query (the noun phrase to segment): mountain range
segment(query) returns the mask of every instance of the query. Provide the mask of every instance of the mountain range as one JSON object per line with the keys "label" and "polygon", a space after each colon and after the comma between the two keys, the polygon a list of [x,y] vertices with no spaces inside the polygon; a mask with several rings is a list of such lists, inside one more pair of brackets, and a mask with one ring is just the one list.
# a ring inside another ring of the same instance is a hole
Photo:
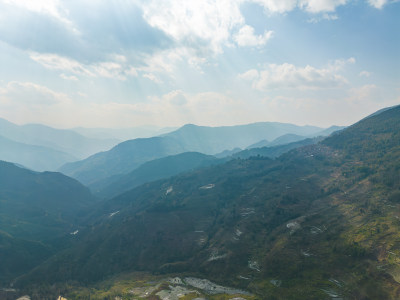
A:
{"label": "mountain range", "polygon": [[245,125],[220,127],[210,127],[191,125],[186,125],[173,132],[156,137],[144,139],[136,139],[123,142],[108,151],[96,154],[84,160],[65,164],[59,171],[78,180],[87,185],[99,184],[108,177],[129,173],[142,164],[151,160],[187,152],[198,152],[210,155],[234,148],[244,148],[251,144],[266,138],[273,139],[288,134],[298,134],[310,136],[318,135],[324,129],[311,126],[298,126],[291,124],[265,122]]}
{"label": "mountain range", "polygon": [[[400,203],[400,105],[369,117],[321,141],[293,149],[275,159],[255,155],[247,159],[233,159],[216,166],[209,166],[165,179],[142,185],[113,198],[96,204],[90,215],[89,225],[81,229],[77,235],[77,241],[33,270],[18,279],[17,286],[35,286],[44,282],[51,284],[77,280],[76,293],[84,285],[106,280],[112,276],[133,271],[146,271],[155,274],[181,274],[185,276],[196,276],[249,291],[258,299],[322,299],[333,298],[356,299],[397,299],[400,286],[400,269],[397,257],[400,256],[398,210]],[[168,290],[174,288],[167,286],[159,288]]]}
{"label": "mountain range", "polygon": [[[106,161],[116,161],[119,165],[110,166],[113,171],[125,167],[125,171],[92,183],[90,188],[105,199],[98,199],[79,182],[60,173],[31,171],[11,163],[0,162],[0,282],[4,286],[11,282],[16,290],[10,298],[29,293],[35,299],[52,299],[61,294],[70,299],[97,299],[134,298],[132,287],[142,282],[151,297],[184,289],[184,283],[178,278],[163,284],[161,278],[181,277],[187,283],[203,278],[234,289],[236,298],[257,299],[397,299],[400,288],[399,246],[400,228],[398,209],[400,204],[400,105],[376,113],[327,137],[309,138],[287,144],[243,150],[222,159],[196,152],[166,154],[186,150],[174,137],[166,136],[128,141],[117,146],[111,151],[98,154],[101,160],[104,154],[111,155]],[[133,155],[123,161],[120,154],[130,150],[149,161],[143,164]],[[188,299],[204,294],[204,290],[196,290]],[[213,300],[230,296],[210,296]],[[288,141],[294,136],[285,136],[283,140]]]}
{"label": "mountain range", "polygon": [[[97,152],[107,150],[121,141],[117,139],[97,139],[85,137],[72,130],[58,129],[39,124],[35,124],[17,125],[6,120],[0,118],[0,133],[2,150],[1,148],[0,159],[14,162],[39,171],[44,170],[55,170],[65,163],[85,158]],[[47,156],[47,161],[42,160]],[[39,165],[38,161],[44,164]]]}
{"label": "mountain range", "polygon": [[140,127],[124,128],[88,128],[80,127],[72,128],[72,130],[86,137],[96,139],[114,139],[122,141],[139,138],[145,138],[157,136],[176,130],[178,128],[172,127],[164,127],[162,128],[154,126],[138,126]]}

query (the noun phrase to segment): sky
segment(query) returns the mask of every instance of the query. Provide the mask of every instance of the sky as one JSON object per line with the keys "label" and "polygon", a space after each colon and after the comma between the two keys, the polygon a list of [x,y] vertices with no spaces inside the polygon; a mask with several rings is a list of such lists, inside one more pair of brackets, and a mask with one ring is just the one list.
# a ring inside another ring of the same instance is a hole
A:
{"label": "sky", "polygon": [[86,127],[119,128],[152,125],[163,127],[178,126],[189,123],[200,125],[218,126],[270,121],[327,127],[333,125],[349,125],[381,108],[400,104],[400,2],[391,0],[132,0],[0,0],[0,117],[18,124],[39,123],[59,128]]}

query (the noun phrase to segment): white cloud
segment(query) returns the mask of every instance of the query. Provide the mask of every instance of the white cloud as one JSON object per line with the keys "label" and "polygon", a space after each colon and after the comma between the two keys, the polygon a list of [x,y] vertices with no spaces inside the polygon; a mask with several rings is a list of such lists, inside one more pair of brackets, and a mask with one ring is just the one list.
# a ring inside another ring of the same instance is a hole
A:
{"label": "white cloud", "polygon": [[49,69],[67,71],[77,75],[96,76],[90,71],[89,71],[87,67],[75,60],[57,55],[58,54],[49,54],[31,53],[31,59],[41,64],[45,67]]}
{"label": "white cloud", "polygon": [[94,72],[99,76],[107,78],[112,78],[122,80],[126,80],[126,77],[123,70],[123,66],[121,64],[114,62],[100,62],[102,63],[95,64],[93,67]]}
{"label": "white cloud", "polygon": [[359,73],[359,76],[364,77],[369,77],[373,74],[372,73],[367,71],[363,71]]}
{"label": "white cloud", "polygon": [[346,65],[356,64],[356,59],[353,57],[351,57],[347,59],[338,59],[336,60],[332,63],[327,66],[328,69],[332,70],[337,72],[343,70]]}
{"label": "white cloud", "polygon": [[285,13],[293,10],[297,7],[305,10],[312,13],[331,12],[335,11],[338,6],[345,5],[349,0],[247,0],[249,1],[257,3],[261,5],[268,11],[274,13]]}
{"label": "white cloud", "polygon": [[344,5],[349,1],[347,0],[299,0],[299,7],[308,11],[312,13],[328,12],[332,12],[335,11],[338,6]]}
{"label": "white cloud", "polygon": [[239,46],[261,46],[266,44],[268,40],[272,37],[273,32],[271,31],[265,31],[263,35],[255,35],[254,30],[254,28],[248,25],[244,25],[238,32],[234,37],[234,39]]}
{"label": "white cloud", "polygon": [[335,88],[346,85],[348,82],[346,78],[339,74],[346,64],[356,63],[354,57],[346,60],[338,60],[324,68],[319,69],[308,65],[304,67],[298,67],[292,64],[286,63],[278,65],[276,64],[271,64],[266,68],[262,70],[257,70],[253,69],[239,75],[240,78],[250,81],[255,89],[262,91],[279,88],[288,89],[299,89],[303,90],[312,89],[318,89]]}
{"label": "white cloud", "polygon": [[173,91],[172,91],[167,94],[163,95],[162,99],[163,98],[164,99],[168,102],[174,105],[183,105],[187,103],[188,101],[186,97],[184,92],[181,90],[175,90]]}
{"label": "white cloud", "polygon": [[142,75],[144,76],[143,77],[148,79],[158,84],[161,84],[162,82],[157,76],[152,73],[146,73]]}
{"label": "white cloud", "polygon": [[242,4],[248,2],[256,3],[264,7],[267,12],[278,13],[284,13],[298,8],[313,13],[326,13],[320,18],[328,20],[334,20],[338,18],[336,14],[330,14],[326,12],[333,12],[338,6],[346,4],[349,0],[205,0],[199,1],[165,0],[161,1],[153,0],[137,0],[143,11],[143,16],[149,25],[160,30],[170,37],[175,43],[175,49],[182,49],[186,47],[187,57],[200,63],[207,61],[205,58],[224,52],[224,47],[241,46],[264,46],[272,36],[273,31],[266,31],[262,34],[256,36],[254,28],[245,23],[245,19],[240,10]]}
{"label": "white cloud", "polygon": [[255,69],[251,69],[242,74],[239,74],[239,78],[242,79],[249,81],[251,81],[255,80],[259,78],[259,72]]}
{"label": "white cloud", "polygon": [[241,0],[213,0],[193,1],[171,0],[162,1],[148,0],[142,2],[143,14],[146,21],[152,26],[161,30],[176,41],[178,44],[197,47],[203,44],[214,53],[221,53],[223,45],[229,43],[232,29],[243,24],[244,20],[239,7]]}
{"label": "white cloud", "polygon": [[309,19],[308,22],[311,23],[317,23],[324,20],[330,21],[334,21],[339,19],[338,15],[335,14],[325,13],[321,15],[323,16],[314,17]]}
{"label": "white cloud", "polygon": [[174,79],[178,72],[179,66],[183,64],[202,73],[202,65],[204,65],[207,59],[201,56],[201,52],[200,54],[196,52],[196,49],[192,49],[187,47],[180,47],[176,48],[169,49],[152,54],[146,55],[142,58],[142,66],[136,68],[136,71],[146,74],[146,76],[142,76],[159,83],[161,82],[160,77],[166,77]]}
{"label": "white cloud", "polygon": [[382,9],[384,5],[386,5],[388,2],[388,0],[368,0],[368,3],[372,6],[378,9]]}
{"label": "white cloud", "polygon": [[129,68],[125,71],[125,74],[128,76],[137,77],[138,75],[137,69],[133,67],[131,67]]}
{"label": "white cloud", "polygon": [[38,1],[26,0],[1,0],[1,2],[11,5],[13,5],[21,7],[34,12],[46,14],[50,15],[57,18],[61,18],[60,15],[60,1],[56,0],[42,0]]}
{"label": "white cloud", "polygon": [[297,0],[255,0],[251,1],[257,3],[261,5],[268,11],[275,13],[282,13],[293,10],[297,5]]}
{"label": "white cloud", "polygon": [[61,76],[60,77],[66,80],[77,81],[78,79],[77,77],[72,75],[70,76],[67,75],[63,73],[59,75]]}

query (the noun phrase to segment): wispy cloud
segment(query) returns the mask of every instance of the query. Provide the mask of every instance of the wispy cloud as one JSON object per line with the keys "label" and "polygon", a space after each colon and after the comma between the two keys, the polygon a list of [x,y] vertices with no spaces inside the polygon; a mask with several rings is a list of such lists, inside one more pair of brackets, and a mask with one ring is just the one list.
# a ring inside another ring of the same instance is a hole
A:
{"label": "wispy cloud", "polygon": [[361,71],[359,74],[359,76],[364,77],[370,77],[372,75],[371,72],[365,71]]}
{"label": "wispy cloud", "polygon": [[95,76],[94,73],[89,70],[88,67],[82,64],[75,60],[55,54],[51,54],[31,53],[30,55],[31,59],[39,63],[45,67],[49,69],[65,71],[78,75],[91,76]]}
{"label": "wispy cloud", "polygon": [[[126,58],[120,55],[111,55],[117,61],[109,61],[90,64],[83,64],[75,60],[55,54],[47,54],[31,53],[30,58],[49,69],[62,71],[81,76],[111,78],[121,80],[126,80],[129,75],[135,77],[138,75],[136,69],[128,64],[126,64]],[[76,76],[67,75],[63,73],[60,76],[65,79],[77,80]]]}
{"label": "wispy cloud", "polygon": [[302,67],[298,67],[292,64],[286,63],[278,65],[279,64],[269,64],[266,68],[259,70],[253,69],[239,75],[240,78],[251,82],[253,88],[262,91],[279,88],[282,89],[298,89],[302,90],[313,89],[327,89],[336,88],[348,84],[348,80],[339,73],[346,64],[351,64],[355,62],[354,57],[347,60],[338,60],[324,68],[316,68],[309,65]]}
{"label": "wispy cloud", "polygon": [[77,81],[78,79],[76,76],[72,75],[69,76],[64,74],[63,72],[61,75],[60,73],[60,77],[66,80]]}
{"label": "wispy cloud", "polygon": [[338,15],[337,14],[333,14],[325,13],[320,16],[314,17],[309,19],[307,22],[312,23],[317,23],[325,20],[326,21],[334,21],[339,19]]}
{"label": "wispy cloud", "polygon": [[22,82],[12,81],[14,82],[9,82],[6,86],[0,89],[0,99],[5,103],[9,103],[13,105],[19,106],[23,106],[27,108],[32,107],[37,107],[50,106],[70,101],[70,100],[66,94],[62,93],[55,92],[47,87],[43,86],[30,82]]}

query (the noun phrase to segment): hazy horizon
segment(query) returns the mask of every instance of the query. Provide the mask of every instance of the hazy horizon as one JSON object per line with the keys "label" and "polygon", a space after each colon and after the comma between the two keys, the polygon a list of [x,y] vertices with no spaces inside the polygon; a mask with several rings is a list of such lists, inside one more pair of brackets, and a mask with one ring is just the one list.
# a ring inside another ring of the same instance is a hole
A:
{"label": "hazy horizon", "polygon": [[[220,125],[194,124],[196,123],[184,123],[180,125],[174,126],[160,126],[149,124],[145,124],[136,126],[128,127],[90,127],[78,126],[70,127],[54,126],[50,124],[35,122],[21,123],[13,122],[2,117],[0,117],[2,119],[19,126],[32,125],[42,125],[44,126],[62,130],[78,130],[82,129],[95,130],[132,130],[136,129],[151,130],[173,130],[178,129],[187,125],[192,125],[202,127],[226,127],[243,126],[260,123],[273,123],[292,124],[298,126],[307,126],[324,128],[328,128],[334,126],[347,126],[349,125],[333,124],[326,126],[321,126],[310,124],[298,124],[291,122],[269,121],[258,121],[247,123],[234,123],[227,125],[222,124]],[[367,117],[369,114],[363,117]]]}

